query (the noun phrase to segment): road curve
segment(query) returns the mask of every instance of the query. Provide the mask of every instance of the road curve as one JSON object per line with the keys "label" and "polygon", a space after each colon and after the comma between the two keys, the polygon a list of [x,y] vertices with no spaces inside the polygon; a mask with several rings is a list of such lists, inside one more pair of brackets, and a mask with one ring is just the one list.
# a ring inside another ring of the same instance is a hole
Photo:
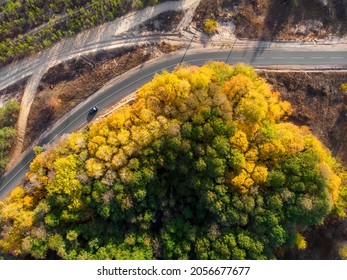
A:
{"label": "road curve", "polygon": [[154,6],[150,6],[140,10],[126,14],[114,20],[81,32],[74,36],[58,42],[48,49],[41,52],[0,68],[0,90],[5,88],[37,72],[44,65],[51,67],[58,64],[73,58],[103,49],[114,49],[120,47],[127,47],[135,42],[142,41],[143,33],[139,36],[135,36],[131,34],[127,36],[126,32],[139,25],[165,12],[181,10],[185,10],[198,5],[201,0],[182,0],[178,1],[168,1]]}
{"label": "road curve", "polygon": [[[323,65],[330,67],[347,68],[347,51],[340,51],[334,52],[330,51],[313,51],[309,52],[274,50],[246,50],[240,51],[220,50],[211,50],[202,49],[198,50],[191,50],[186,55],[184,51],[176,52],[165,57],[153,60],[137,67],[127,73],[116,79],[116,82],[105,87],[90,97],[84,102],[78,105],[59,121],[46,133],[39,140],[37,145],[42,145],[50,143],[64,134],[71,133],[91,121],[91,117],[88,113],[89,109],[94,105],[98,105],[101,111],[110,105],[122,99],[135,91],[144,84],[150,81],[156,73],[165,70],[171,71],[179,64],[183,62],[199,66],[210,60],[215,60],[227,62],[231,64],[242,62],[258,66],[280,65],[284,66],[293,65],[298,65],[314,67]],[[33,150],[29,150],[24,153],[21,161],[4,175],[0,182],[0,199],[2,199],[16,186],[21,182],[29,168],[30,163],[34,157]]]}

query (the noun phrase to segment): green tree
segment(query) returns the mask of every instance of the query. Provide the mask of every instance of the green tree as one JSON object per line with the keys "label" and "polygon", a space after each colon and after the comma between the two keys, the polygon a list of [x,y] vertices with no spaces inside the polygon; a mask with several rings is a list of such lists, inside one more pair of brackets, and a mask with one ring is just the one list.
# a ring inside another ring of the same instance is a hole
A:
{"label": "green tree", "polygon": [[6,103],[4,107],[0,108],[0,128],[7,127],[13,127],[15,124],[17,120],[20,107],[18,103],[14,101],[10,101]]}
{"label": "green tree", "polygon": [[9,155],[12,144],[16,134],[16,130],[12,128],[8,127],[3,127],[5,128],[0,129],[0,171],[2,171],[6,166],[9,160]]}

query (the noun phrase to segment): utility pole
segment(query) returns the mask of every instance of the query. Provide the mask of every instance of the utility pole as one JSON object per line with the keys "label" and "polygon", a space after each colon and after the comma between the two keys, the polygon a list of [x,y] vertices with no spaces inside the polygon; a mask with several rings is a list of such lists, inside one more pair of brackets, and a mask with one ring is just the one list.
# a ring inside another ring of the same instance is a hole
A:
{"label": "utility pole", "polygon": [[227,64],[230,57],[233,50],[235,44],[237,40],[237,37],[236,37],[230,50],[228,56],[226,60],[226,62]]}
{"label": "utility pole", "polygon": [[183,64],[181,63],[183,62],[188,51],[196,35],[197,34],[194,34],[185,52],[179,64]]}

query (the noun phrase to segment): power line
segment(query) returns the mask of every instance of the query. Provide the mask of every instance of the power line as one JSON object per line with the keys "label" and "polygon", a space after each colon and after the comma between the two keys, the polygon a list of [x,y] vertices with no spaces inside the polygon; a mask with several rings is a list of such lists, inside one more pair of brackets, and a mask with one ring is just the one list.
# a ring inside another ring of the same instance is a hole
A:
{"label": "power line", "polygon": [[196,35],[197,34],[194,34],[190,42],[190,43],[187,48],[179,64],[183,64],[181,63],[183,62],[188,51]]}
{"label": "power line", "polygon": [[227,59],[226,58],[226,62],[227,64],[230,57],[234,47],[237,40],[237,37],[236,37],[229,52]]}

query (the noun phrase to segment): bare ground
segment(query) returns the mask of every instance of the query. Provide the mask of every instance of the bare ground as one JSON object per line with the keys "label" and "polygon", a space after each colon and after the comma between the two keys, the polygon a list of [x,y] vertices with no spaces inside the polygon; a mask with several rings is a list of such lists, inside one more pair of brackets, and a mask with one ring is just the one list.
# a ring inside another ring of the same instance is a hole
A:
{"label": "bare ground", "polygon": [[283,250],[279,250],[277,253],[277,259],[302,260],[335,260],[340,259],[338,251],[342,244],[346,245],[347,239],[347,219],[337,219],[331,216],[330,217],[326,218],[323,225],[313,226],[307,229],[303,234],[307,242],[307,248],[304,250],[291,249]]}
{"label": "bare ground", "polygon": [[170,32],[174,30],[177,26],[178,23],[182,20],[184,16],[184,12],[180,10],[176,11],[171,11],[163,13],[154,18],[150,19],[143,23],[130,30],[130,32],[142,32],[140,33],[147,32]]}
{"label": "bare ground", "polygon": [[207,18],[215,18],[219,13],[221,10],[222,5],[222,1],[220,0],[202,0],[196,9],[195,12],[193,19],[193,22],[195,22],[197,28],[203,30],[204,20]]}
{"label": "bare ground", "polygon": [[202,0],[196,12],[194,19],[198,28],[202,29],[203,20],[206,18],[215,18],[221,21],[231,20],[236,24],[236,30],[235,35],[240,38],[244,38],[262,40],[302,40],[325,39],[332,35],[341,36],[346,36],[347,32],[347,0],[331,0],[327,6],[322,5],[320,0],[302,0],[296,1],[297,5],[292,4],[295,1],[286,0]]}

